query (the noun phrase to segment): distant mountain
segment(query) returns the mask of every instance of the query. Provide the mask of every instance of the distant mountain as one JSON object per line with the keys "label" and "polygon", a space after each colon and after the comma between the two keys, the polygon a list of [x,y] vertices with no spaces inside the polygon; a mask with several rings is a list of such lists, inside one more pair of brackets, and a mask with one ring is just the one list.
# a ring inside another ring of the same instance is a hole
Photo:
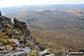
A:
{"label": "distant mountain", "polygon": [[29,10],[29,11],[33,10],[46,9],[68,9],[72,8],[79,9],[84,9],[84,4],[58,4],[60,5],[56,4],[54,5],[40,5],[28,6],[16,7],[3,8],[0,9],[0,11],[5,12],[10,12],[14,11],[12,12],[16,11],[25,10]]}
{"label": "distant mountain", "polygon": [[71,29],[84,30],[84,10],[82,9],[62,9],[58,10],[44,10],[30,11],[26,11],[28,10],[15,12],[4,14],[7,16],[12,18],[16,17],[21,20],[26,22],[32,27],[46,30],[50,30],[63,29]]}

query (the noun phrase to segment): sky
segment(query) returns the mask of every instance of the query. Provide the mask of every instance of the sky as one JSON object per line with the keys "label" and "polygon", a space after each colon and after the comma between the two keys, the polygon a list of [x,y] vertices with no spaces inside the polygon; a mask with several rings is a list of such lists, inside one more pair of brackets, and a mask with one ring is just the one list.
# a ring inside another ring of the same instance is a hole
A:
{"label": "sky", "polygon": [[84,0],[0,0],[0,8],[9,7],[18,6],[31,5],[45,5],[58,4],[84,4]]}

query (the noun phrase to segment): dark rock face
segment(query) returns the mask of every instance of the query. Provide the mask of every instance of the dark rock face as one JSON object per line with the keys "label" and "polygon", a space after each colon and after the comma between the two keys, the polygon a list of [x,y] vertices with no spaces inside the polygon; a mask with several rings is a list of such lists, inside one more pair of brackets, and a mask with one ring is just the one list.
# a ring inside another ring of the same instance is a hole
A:
{"label": "dark rock face", "polygon": [[22,34],[24,35],[25,39],[29,39],[30,37],[30,32],[27,28],[27,27],[26,23],[20,21],[15,18],[14,21],[14,27],[17,28],[18,28],[24,32]]}
{"label": "dark rock face", "polygon": [[11,19],[4,16],[1,16],[0,19],[0,31],[4,31],[7,27],[12,27],[13,23],[12,24]]}
{"label": "dark rock face", "polygon": [[2,16],[1,11],[0,12],[0,16]]}
{"label": "dark rock face", "polygon": [[44,46],[42,45],[38,42],[36,42],[35,45],[37,45],[40,49],[41,51],[45,50]]}

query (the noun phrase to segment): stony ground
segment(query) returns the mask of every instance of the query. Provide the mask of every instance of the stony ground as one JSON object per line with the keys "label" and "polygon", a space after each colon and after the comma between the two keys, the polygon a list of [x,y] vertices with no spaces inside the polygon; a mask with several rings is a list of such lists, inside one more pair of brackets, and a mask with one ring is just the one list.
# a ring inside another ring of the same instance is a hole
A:
{"label": "stony ground", "polygon": [[18,20],[15,18],[14,19],[12,23],[11,19],[4,16],[3,17],[0,11],[0,56],[54,56],[54,55],[49,49],[45,49],[45,47],[41,44],[35,40],[33,38],[31,35],[31,34],[28,28],[27,27],[26,23],[24,22],[22,22]]}

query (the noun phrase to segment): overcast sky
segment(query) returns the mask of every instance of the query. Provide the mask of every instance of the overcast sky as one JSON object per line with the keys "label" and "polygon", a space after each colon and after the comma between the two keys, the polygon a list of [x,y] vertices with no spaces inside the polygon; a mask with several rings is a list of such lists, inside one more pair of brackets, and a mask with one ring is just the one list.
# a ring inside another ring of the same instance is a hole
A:
{"label": "overcast sky", "polygon": [[55,4],[84,4],[84,0],[0,0],[0,8],[6,7],[17,6],[30,5],[42,5]]}

